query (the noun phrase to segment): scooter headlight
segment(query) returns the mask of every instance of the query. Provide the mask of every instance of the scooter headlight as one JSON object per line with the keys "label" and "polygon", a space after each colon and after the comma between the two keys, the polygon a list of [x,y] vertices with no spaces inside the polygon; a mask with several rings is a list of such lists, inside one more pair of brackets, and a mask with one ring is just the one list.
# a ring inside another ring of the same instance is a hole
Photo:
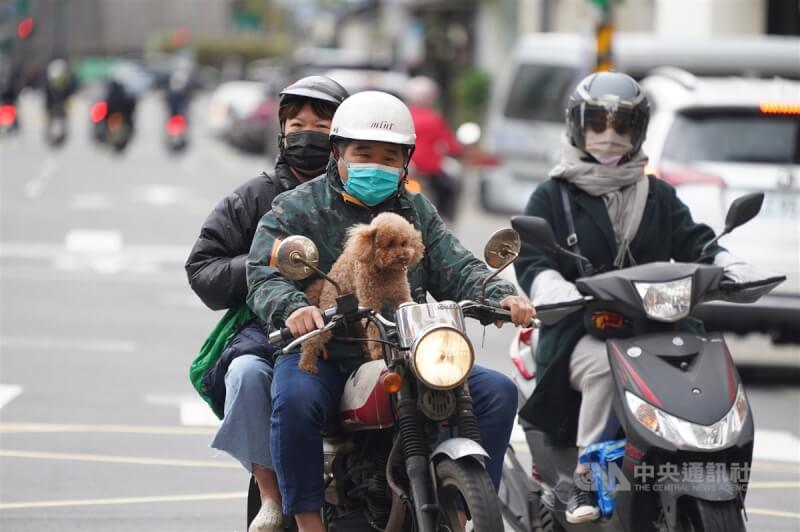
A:
{"label": "scooter headlight", "polygon": [[413,365],[418,378],[426,385],[435,389],[451,389],[462,383],[473,366],[474,354],[470,341],[459,331],[450,327],[435,327],[423,333],[413,345]]}
{"label": "scooter headlight", "polygon": [[747,402],[743,387],[739,385],[736,398],[733,405],[727,414],[720,420],[708,426],[696,424],[673,416],[648,403],[632,393],[626,391],[626,401],[629,409],[636,419],[650,431],[681,448],[686,449],[718,450],[733,445],[741,432],[747,416]]}
{"label": "scooter headlight", "polygon": [[661,283],[634,282],[634,286],[641,297],[644,309],[648,317],[655,320],[667,322],[677,321],[687,316],[690,310],[693,280],[691,276],[673,281]]}

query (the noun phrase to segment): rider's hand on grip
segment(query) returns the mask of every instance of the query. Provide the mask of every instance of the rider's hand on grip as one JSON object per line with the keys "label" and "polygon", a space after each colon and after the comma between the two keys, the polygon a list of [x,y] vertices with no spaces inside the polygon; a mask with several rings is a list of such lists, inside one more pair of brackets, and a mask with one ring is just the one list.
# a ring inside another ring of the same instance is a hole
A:
{"label": "rider's hand on grip", "polygon": [[[535,316],[535,311],[531,303],[526,297],[512,295],[505,298],[500,302],[501,307],[509,310],[511,315],[510,321],[515,325],[525,327],[529,327]],[[503,326],[503,321],[498,321],[495,325],[499,328]]]}
{"label": "rider's hand on grip", "polygon": [[293,312],[286,321],[287,328],[291,331],[292,335],[296,338],[313,331],[324,327],[325,323],[322,311],[317,306],[305,306]]}

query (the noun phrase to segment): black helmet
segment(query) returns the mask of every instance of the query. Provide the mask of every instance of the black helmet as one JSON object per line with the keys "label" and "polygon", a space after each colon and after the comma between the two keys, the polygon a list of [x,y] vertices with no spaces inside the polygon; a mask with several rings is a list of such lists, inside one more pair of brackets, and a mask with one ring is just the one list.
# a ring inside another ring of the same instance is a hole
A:
{"label": "black helmet", "polygon": [[281,91],[279,97],[279,106],[283,105],[287,97],[295,96],[309,98],[329,102],[337,106],[343,102],[349,95],[347,91],[337,82],[330,78],[323,76],[315,75],[302,78]]}
{"label": "black helmet", "polygon": [[626,74],[615,72],[600,72],[589,75],[578,84],[567,105],[566,113],[567,133],[572,143],[580,150],[585,151],[585,131],[588,126],[598,133],[602,133],[607,127],[612,127],[620,134],[630,133],[633,147],[629,153],[625,155],[625,159],[638,152],[645,138],[650,115],[650,107],[647,99],[637,82]]}

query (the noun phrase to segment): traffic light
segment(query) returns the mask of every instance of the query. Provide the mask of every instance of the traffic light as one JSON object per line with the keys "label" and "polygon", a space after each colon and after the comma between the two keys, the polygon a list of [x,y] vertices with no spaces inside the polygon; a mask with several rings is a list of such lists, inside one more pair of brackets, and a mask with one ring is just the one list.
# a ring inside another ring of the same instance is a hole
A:
{"label": "traffic light", "polygon": [[28,17],[21,19],[17,26],[17,36],[21,39],[26,39],[30,37],[34,30],[34,22],[32,17]]}

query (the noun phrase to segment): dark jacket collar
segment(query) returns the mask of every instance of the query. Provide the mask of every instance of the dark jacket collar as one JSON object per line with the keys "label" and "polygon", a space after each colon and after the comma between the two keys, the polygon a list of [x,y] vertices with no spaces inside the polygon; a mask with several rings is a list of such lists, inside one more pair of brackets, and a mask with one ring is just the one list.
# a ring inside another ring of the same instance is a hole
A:
{"label": "dark jacket collar", "polygon": [[280,154],[276,160],[273,176],[273,181],[276,191],[276,195],[282,192],[293,189],[301,183],[292,172],[290,167]]}

